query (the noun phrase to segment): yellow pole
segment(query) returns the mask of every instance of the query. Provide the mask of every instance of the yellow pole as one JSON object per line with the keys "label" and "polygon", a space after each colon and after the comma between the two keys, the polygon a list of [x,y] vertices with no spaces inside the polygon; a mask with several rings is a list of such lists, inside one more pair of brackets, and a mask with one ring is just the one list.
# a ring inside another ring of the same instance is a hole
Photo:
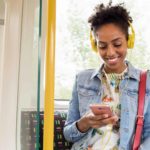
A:
{"label": "yellow pole", "polygon": [[45,95],[44,114],[44,131],[43,144],[43,150],[53,150],[54,131],[54,74],[55,50],[55,37],[56,19],[56,0],[48,0],[47,17],[47,33],[46,52],[46,65],[45,87]]}

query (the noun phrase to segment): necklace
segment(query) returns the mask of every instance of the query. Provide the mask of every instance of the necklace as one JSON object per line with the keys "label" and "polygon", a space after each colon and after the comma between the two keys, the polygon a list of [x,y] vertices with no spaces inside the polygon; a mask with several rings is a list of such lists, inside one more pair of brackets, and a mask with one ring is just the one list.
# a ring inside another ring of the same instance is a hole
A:
{"label": "necklace", "polygon": [[115,92],[118,93],[119,93],[119,86],[122,79],[123,81],[124,77],[124,73],[126,72],[124,72],[120,74],[110,73],[112,74],[107,74],[108,78],[108,82],[111,83],[109,84],[115,88]]}
{"label": "necklace", "polygon": [[102,92],[102,98],[101,96],[102,102],[107,103],[111,102],[117,99],[118,101],[120,98],[120,97],[122,94],[124,90],[128,85],[128,80],[126,83],[123,89],[120,89],[120,85],[121,81],[125,79],[125,74],[127,73],[128,69],[126,68],[123,72],[118,74],[116,73],[109,73],[107,74],[103,68],[102,73],[102,77],[101,79],[103,88],[101,89],[103,89]]}

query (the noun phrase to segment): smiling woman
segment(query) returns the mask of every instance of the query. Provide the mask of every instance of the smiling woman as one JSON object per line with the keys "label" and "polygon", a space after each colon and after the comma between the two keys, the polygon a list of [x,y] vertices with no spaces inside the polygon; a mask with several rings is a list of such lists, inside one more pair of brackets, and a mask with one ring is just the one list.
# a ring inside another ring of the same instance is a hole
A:
{"label": "smiling woman", "polygon": [[[72,97],[69,105],[68,114],[64,129],[64,135],[67,140],[73,142],[72,150],[82,149],[95,150],[106,150],[133,149],[134,133],[136,125],[138,102],[138,92],[135,94],[134,101],[131,101],[131,95],[127,96],[127,92],[130,87],[134,91],[138,91],[141,70],[134,67],[129,61],[125,60],[127,55],[128,50],[134,47],[135,37],[135,33],[132,26],[132,19],[128,10],[123,3],[114,5],[110,1],[106,6],[102,3],[96,5],[94,11],[88,20],[91,30],[91,44],[95,51],[98,52],[100,58],[104,61],[98,69],[87,69],[77,74],[72,92]],[[144,115],[145,120],[144,125],[148,128],[144,128],[142,133],[139,137],[143,137],[138,144],[136,149],[145,147],[143,150],[147,150],[150,145],[146,143],[150,140],[150,136],[143,136],[148,133],[150,135],[149,128],[150,120],[146,121],[150,115],[150,94],[144,98],[146,102],[144,109],[145,114]],[[147,71],[147,84],[146,89],[150,90],[150,71]],[[98,113],[94,113],[97,108],[90,107],[92,106],[98,105]],[[135,111],[129,106],[135,104]],[[122,132],[125,128],[129,132]],[[132,28],[132,33],[127,32]],[[145,92],[144,87],[142,92]]]}

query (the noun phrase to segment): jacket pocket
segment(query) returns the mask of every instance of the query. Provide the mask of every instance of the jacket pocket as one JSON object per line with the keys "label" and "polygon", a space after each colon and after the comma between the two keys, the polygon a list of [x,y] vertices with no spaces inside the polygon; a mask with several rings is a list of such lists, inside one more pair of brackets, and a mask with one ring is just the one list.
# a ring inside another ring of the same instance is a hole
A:
{"label": "jacket pocket", "polygon": [[80,114],[81,116],[83,115],[88,111],[90,111],[90,109],[89,105],[95,103],[97,103],[98,99],[99,99],[98,90],[93,89],[89,88],[84,88],[82,87],[81,89],[81,86],[78,90],[79,105]]}
{"label": "jacket pocket", "polygon": [[80,96],[81,95],[86,97],[90,96],[99,94],[98,93],[98,90],[89,89],[83,88],[79,88],[78,92]]}
{"label": "jacket pocket", "polygon": [[132,98],[137,98],[138,94],[138,90],[132,89],[127,89],[127,95],[131,97]]}

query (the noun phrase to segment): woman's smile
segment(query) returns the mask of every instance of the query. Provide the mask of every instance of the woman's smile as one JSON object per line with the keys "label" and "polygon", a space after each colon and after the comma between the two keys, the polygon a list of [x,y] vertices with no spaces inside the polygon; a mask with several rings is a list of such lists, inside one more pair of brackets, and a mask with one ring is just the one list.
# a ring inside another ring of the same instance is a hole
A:
{"label": "woman's smile", "polygon": [[110,65],[114,65],[120,62],[119,61],[120,56],[115,56],[117,57],[110,58],[106,58],[107,63]]}

